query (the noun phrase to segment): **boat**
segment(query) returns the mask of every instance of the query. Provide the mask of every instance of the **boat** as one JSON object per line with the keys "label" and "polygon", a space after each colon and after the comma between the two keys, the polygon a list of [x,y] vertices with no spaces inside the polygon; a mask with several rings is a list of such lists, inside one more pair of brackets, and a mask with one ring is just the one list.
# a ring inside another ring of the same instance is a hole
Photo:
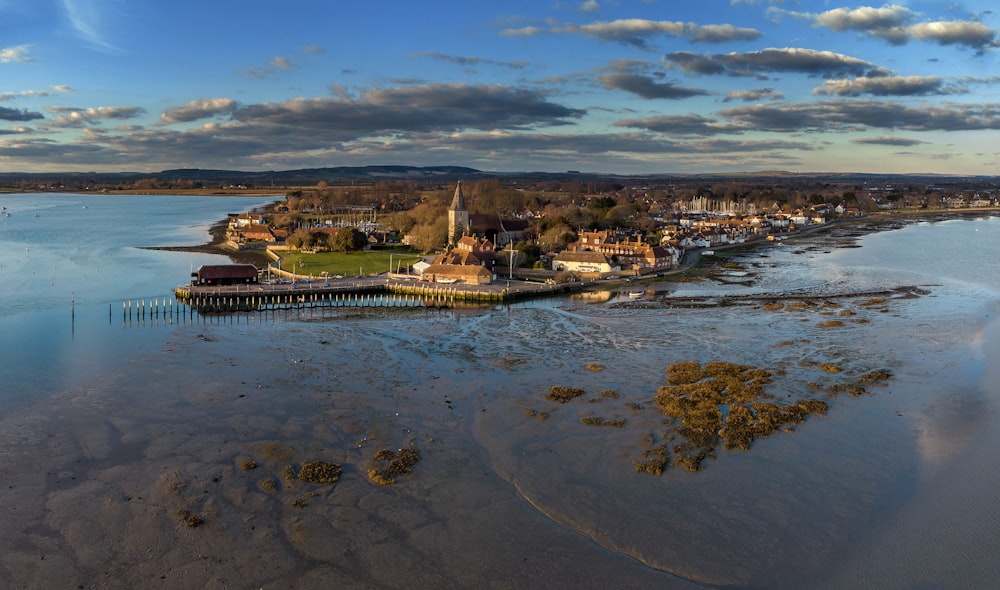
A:
{"label": "boat", "polygon": [[628,292],[628,297],[632,299],[638,299],[642,297],[644,292],[640,291],[630,291],[632,292]]}
{"label": "boat", "polygon": [[712,250],[705,250],[701,252],[702,257],[703,256],[712,256],[716,253]]}
{"label": "boat", "polygon": [[453,284],[458,282],[458,278],[440,278],[436,279],[437,284],[438,283],[445,284]]}

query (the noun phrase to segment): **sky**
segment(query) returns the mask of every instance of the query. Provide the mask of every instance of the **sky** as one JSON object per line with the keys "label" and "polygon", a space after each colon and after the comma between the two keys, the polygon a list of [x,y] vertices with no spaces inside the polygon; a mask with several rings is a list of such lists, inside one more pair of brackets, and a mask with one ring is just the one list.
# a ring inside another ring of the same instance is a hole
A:
{"label": "sky", "polygon": [[0,0],[0,172],[155,172],[178,167],[254,171],[362,165],[466,166],[490,172],[568,171],[631,174],[783,171],[995,175],[1000,171],[1000,18],[992,0],[910,1],[882,4],[843,4],[833,0],[496,0],[490,1],[284,0]]}

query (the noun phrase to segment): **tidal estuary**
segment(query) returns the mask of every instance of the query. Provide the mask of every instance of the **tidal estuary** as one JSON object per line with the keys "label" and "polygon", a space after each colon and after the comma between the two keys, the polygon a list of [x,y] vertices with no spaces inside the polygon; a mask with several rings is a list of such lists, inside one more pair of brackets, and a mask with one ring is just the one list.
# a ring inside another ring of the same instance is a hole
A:
{"label": "tidal estuary", "polygon": [[[136,248],[204,243],[210,223],[263,203],[265,199],[19,195],[0,198],[13,216],[0,220],[0,328],[2,332],[0,446],[0,586],[14,588],[920,588],[979,588],[1000,586],[997,447],[1000,442],[1000,219],[987,216],[901,223],[886,231],[843,228],[717,257],[698,280],[649,282],[638,300],[616,292],[469,309],[339,309],[173,322],[122,323],[121,299],[164,296],[211,256]],[[764,393],[773,404],[821,400],[828,408],[785,425],[741,450],[715,444],[693,472],[674,462],[692,439],[676,418],[665,413],[661,396],[671,365],[732,363],[768,372]],[[635,468],[649,458],[666,457],[660,476]],[[555,401],[552,388],[574,388],[577,396]],[[864,379],[875,371],[888,377],[875,383]]]}

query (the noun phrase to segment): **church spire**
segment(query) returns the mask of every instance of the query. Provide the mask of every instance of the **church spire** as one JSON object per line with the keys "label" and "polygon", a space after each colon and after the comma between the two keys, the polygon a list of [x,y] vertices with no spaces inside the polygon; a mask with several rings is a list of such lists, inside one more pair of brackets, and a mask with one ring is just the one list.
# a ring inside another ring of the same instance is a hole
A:
{"label": "church spire", "polygon": [[455,245],[460,238],[470,229],[470,218],[461,187],[460,180],[457,185],[452,203],[448,211],[449,226],[448,231],[448,245]]}
{"label": "church spire", "polygon": [[464,198],[461,187],[461,181],[458,181],[456,189],[453,200],[451,206],[451,211],[467,211]]}

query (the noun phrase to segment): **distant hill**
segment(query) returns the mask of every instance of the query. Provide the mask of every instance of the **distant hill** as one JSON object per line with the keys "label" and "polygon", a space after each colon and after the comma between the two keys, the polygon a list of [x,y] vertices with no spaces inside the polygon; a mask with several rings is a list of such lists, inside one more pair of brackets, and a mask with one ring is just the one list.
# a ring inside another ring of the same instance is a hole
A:
{"label": "distant hill", "polygon": [[247,172],[221,170],[189,169],[166,170],[158,174],[150,175],[163,179],[188,179],[206,182],[226,182],[238,179],[242,182],[249,182],[259,184],[270,182],[285,184],[315,184],[320,181],[337,182],[352,180],[360,180],[368,182],[378,180],[398,180],[438,178],[444,179],[473,177],[483,175],[480,171],[471,168],[455,166],[442,166],[422,167],[398,165],[374,165],[358,167],[336,167],[301,169],[282,171]]}
{"label": "distant hill", "polygon": [[778,170],[680,174],[676,173],[648,174],[623,174],[586,172],[574,170],[563,172],[490,172],[459,166],[369,165],[313,168],[277,171],[244,171],[190,168],[165,170],[153,173],[133,172],[0,173],[0,186],[17,187],[23,185],[65,185],[66,190],[94,186],[131,185],[143,179],[155,179],[177,185],[182,182],[191,182],[206,188],[227,185],[242,185],[259,188],[264,187],[312,186],[322,181],[332,184],[367,183],[379,181],[406,180],[447,183],[485,178],[516,179],[528,181],[552,181],[607,182],[624,185],[674,183],[710,183],[754,180],[784,182],[809,181],[864,184],[916,182],[951,184],[956,182],[995,183],[997,176],[959,176],[915,174],[825,173],[798,173]]}
{"label": "distant hill", "polygon": [[138,172],[92,172],[0,173],[0,183],[9,185],[23,182],[53,184],[61,183],[105,185],[113,185],[119,183],[133,183],[138,180],[154,178],[163,181],[191,181],[205,185],[238,184],[262,186],[269,185],[314,185],[319,182],[340,183],[355,181],[365,183],[384,180],[415,180],[440,179],[446,182],[455,180],[497,175],[484,173],[472,168],[456,166],[437,166],[423,167],[399,165],[371,165],[373,166],[315,168],[280,171],[246,171],[188,168],[184,169],[173,169],[150,173]]}

